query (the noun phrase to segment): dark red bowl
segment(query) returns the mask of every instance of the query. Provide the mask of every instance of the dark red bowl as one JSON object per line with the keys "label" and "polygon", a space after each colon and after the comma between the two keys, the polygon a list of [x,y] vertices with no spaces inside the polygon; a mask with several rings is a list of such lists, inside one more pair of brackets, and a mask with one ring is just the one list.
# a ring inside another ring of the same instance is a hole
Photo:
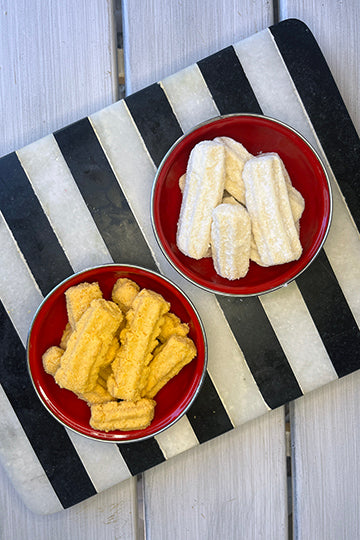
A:
{"label": "dark red bowl", "polygon": [[[36,392],[43,404],[52,415],[65,426],[85,436],[95,439],[119,443],[143,440],[159,433],[174,423],[188,410],[198,393],[205,375],[207,362],[207,344],[203,325],[193,304],[177,286],[161,275],[146,269],[130,265],[111,264],[85,270],[74,275],[62,282],[49,293],[38,308],[29,331],[27,343],[27,355],[28,369]],[[184,322],[189,324],[189,337],[193,339],[197,348],[197,357],[181,370],[179,374],[160,390],[155,399],[156,403],[155,416],[150,426],[146,429],[126,432],[122,431],[103,432],[93,429],[89,424],[90,410],[87,404],[70,391],[59,387],[52,376],[45,372],[42,365],[42,354],[52,345],[58,345],[67,321],[67,316],[64,292],[70,287],[85,281],[98,282],[105,298],[110,299],[112,288],[117,279],[123,277],[132,279],[142,287],[151,289],[162,295],[171,305],[171,310]]]}
{"label": "dark red bowl", "polygon": [[[264,116],[247,114],[235,114],[217,117],[198,126],[180,138],[170,149],[160,164],[153,185],[151,205],[151,216],[154,233],[163,252],[171,264],[187,279],[206,290],[225,295],[246,296],[259,295],[276,289],[289,283],[308,267],[320,250],[326,238],[330,225],[332,213],[332,198],[328,175],[318,155],[304,137],[290,127],[279,121]],[[267,152],[277,152],[283,161],[295,188],[300,191],[305,200],[305,209],[300,222],[300,238],[303,248],[302,256],[296,261],[281,265],[265,268],[251,262],[247,275],[243,278],[232,281],[223,278],[216,274],[211,258],[196,260],[188,257],[181,253],[176,244],[176,232],[182,197],[178,184],[179,177],[185,173],[189,155],[193,147],[200,141],[214,138],[220,136],[228,136],[242,143],[248,151],[255,155]]]}

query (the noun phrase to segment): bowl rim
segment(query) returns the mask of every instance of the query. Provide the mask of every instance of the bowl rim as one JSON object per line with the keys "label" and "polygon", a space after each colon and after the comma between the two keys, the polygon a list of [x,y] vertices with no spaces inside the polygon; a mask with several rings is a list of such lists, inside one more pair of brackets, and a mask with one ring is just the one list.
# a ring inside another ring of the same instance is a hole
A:
{"label": "bowl rim", "polygon": [[[151,223],[154,235],[161,251],[172,266],[181,276],[194,285],[206,291],[217,295],[244,298],[264,295],[287,286],[301,275],[312,263],[316,259],[326,240],[329,232],[333,216],[333,196],[330,178],[324,163],[318,152],[310,142],[296,129],[281,120],[266,115],[254,113],[231,113],[213,117],[198,124],[179,137],[172,145],[166,153],[160,163],[155,174],[151,190],[150,211]],[[300,138],[314,155],[318,161],[325,176],[329,197],[329,209],[327,225],[320,243],[315,253],[305,266],[299,270],[297,274],[280,284],[262,291],[246,293],[236,292],[228,292],[212,288],[197,282],[180,269],[163,246],[158,233],[155,221],[154,213],[155,195],[157,185],[161,171],[170,155],[179,144],[187,137],[204,126],[234,117],[242,117],[257,118],[277,124],[287,129]]]}
{"label": "bowl rim", "polygon": [[[66,428],[78,434],[91,440],[104,443],[121,444],[127,444],[139,442],[154,437],[158,435],[172,426],[182,418],[188,411],[198,395],[202,387],[207,372],[208,360],[208,347],[206,334],[204,325],[197,309],[192,301],[186,293],[173,281],[160,273],[138,265],[123,263],[107,263],[88,267],[78,272],[72,274],[57,284],[43,299],[34,314],[28,332],[26,342],[26,356],[27,368],[29,376],[36,394],[47,411],[61,424]],[[180,294],[188,303],[192,309],[195,315],[201,331],[201,337],[203,342],[204,352],[204,357],[202,371],[199,381],[189,402],[181,413],[168,424],[159,429],[155,432],[140,437],[128,439],[120,438],[102,438],[101,434],[106,433],[99,430],[94,430],[101,436],[97,437],[82,432],[61,419],[55,413],[47,404],[35,382],[30,365],[30,355],[29,348],[32,330],[39,314],[43,308],[46,302],[57,290],[77,276],[93,271],[104,269],[104,268],[114,267],[114,269],[124,269],[139,270],[148,274],[155,276],[177,290]]]}

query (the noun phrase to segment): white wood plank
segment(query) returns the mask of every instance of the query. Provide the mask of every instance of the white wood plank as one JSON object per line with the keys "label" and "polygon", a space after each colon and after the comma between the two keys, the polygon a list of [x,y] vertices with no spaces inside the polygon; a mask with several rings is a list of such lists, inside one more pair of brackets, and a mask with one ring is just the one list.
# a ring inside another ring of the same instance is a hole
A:
{"label": "white wood plank", "polygon": [[113,11],[112,0],[81,0],[49,1],[5,0],[1,3],[0,24],[0,91],[2,135],[0,141],[0,156],[17,149],[112,103],[117,96],[116,51],[115,33],[113,27]]}
{"label": "white wood plank", "polygon": [[331,383],[322,389],[309,394],[294,403],[292,415],[292,438],[294,474],[294,538],[301,540],[312,538],[323,540],[353,539],[360,538],[360,513],[359,509],[360,491],[360,472],[359,459],[360,437],[359,421],[360,383],[360,371],[339,381]]}
{"label": "white wood plank", "polygon": [[[281,408],[225,435],[173,458],[166,463],[144,474],[146,518],[147,531],[150,538],[162,539],[173,538],[256,538],[261,536],[279,539],[287,537],[287,503],[285,457],[284,410]],[[164,0],[150,0],[140,1],[132,0],[123,2],[124,14],[124,37],[126,85],[127,93],[131,93],[168,76],[219,50],[272,24],[271,14],[272,4],[264,1],[239,3],[231,0],[220,2],[185,0],[181,2],[168,2]]]}
{"label": "white wood plank", "polygon": [[[2,136],[0,142],[0,156],[20,148],[52,132],[100,109],[113,102],[117,96],[116,52],[115,33],[113,26],[113,4],[111,0],[80,0],[75,3],[66,0],[60,3],[54,0],[48,2],[19,0],[15,2],[6,0],[1,3],[0,24],[0,93]],[[38,515],[31,512],[24,504],[4,470],[0,464],[0,537],[9,540],[24,540],[35,538],[41,540],[71,538],[79,540],[100,538],[109,540],[115,538],[129,539],[135,537],[136,525],[136,488],[134,479],[130,479],[69,509],[50,515]]]}
{"label": "white wood plank", "polygon": [[[215,296],[191,284],[174,269],[163,255],[153,233],[149,211],[153,181],[156,168],[147,151],[123,100],[90,117],[90,119],[115,174],[127,197],[129,204],[160,269],[166,276],[174,281],[194,302],[205,327],[208,345],[208,372],[223,399],[223,403],[234,426],[259,416],[269,409],[265,402],[254,380]],[[133,162],[126,159],[129,154],[137,155],[137,159]],[[171,103],[174,113],[178,111],[175,103]],[[195,102],[198,94],[192,93],[191,97]],[[163,79],[162,84],[167,89],[167,79]],[[219,335],[223,336],[221,340],[217,339]]]}
{"label": "white wood plank", "polygon": [[206,444],[200,449],[196,448],[173,458],[168,462],[145,473],[145,484],[146,526],[149,537],[159,540],[212,539],[225,538],[229,540],[265,538],[269,540],[278,540],[287,538],[287,508],[284,415],[283,408],[266,414]]}
{"label": "white wood plank", "polygon": [[[313,538],[331,540],[360,538],[360,509],[359,504],[360,464],[359,460],[360,432],[359,423],[360,375],[358,372],[307,395],[294,403],[292,410],[292,439],[294,474],[294,510],[295,538],[299,540]],[[281,0],[280,11],[281,18],[295,17],[305,22],[313,33],[328,63],[358,133],[360,133],[360,98],[358,90],[360,83],[360,42],[357,28],[360,15],[360,3],[356,0],[345,2],[318,2],[314,0],[304,0],[300,2],[293,0]]]}
{"label": "white wood plank", "polygon": [[180,1],[156,0],[123,0],[124,31],[125,73],[125,86],[127,95],[182,69],[205,57],[272,24],[272,2],[264,0],[250,1],[225,0],[221,1],[205,0],[184,0]]}
{"label": "white wood plank", "polygon": [[360,85],[359,38],[360,3],[356,0],[350,0],[346,2],[335,0],[330,0],[326,2],[320,2],[316,0],[280,0],[280,16],[281,20],[288,18],[298,18],[307,24],[314,35],[326,59],[353,121],[359,133],[360,119],[360,96],[358,90]]}
{"label": "white wood plank", "polygon": [[135,526],[137,513],[135,504],[136,498],[136,490],[135,479],[129,479],[91,498],[68,509],[49,515],[38,515],[33,513],[25,506],[10,482],[4,470],[0,464],[0,537],[5,540],[27,540],[31,539],[46,540],[63,540],[67,538],[74,540],[111,540],[116,539],[129,540],[135,537]]}

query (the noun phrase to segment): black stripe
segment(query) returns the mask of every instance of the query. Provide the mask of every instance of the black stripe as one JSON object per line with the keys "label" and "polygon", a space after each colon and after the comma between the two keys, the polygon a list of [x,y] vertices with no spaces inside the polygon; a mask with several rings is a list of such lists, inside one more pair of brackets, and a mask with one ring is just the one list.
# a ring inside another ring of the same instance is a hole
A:
{"label": "black stripe", "polygon": [[167,99],[165,94],[159,84],[154,84],[138,92],[127,97],[125,101],[149,152],[156,166],[158,166],[166,153],[171,146],[183,133]]}
{"label": "black stripe", "polygon": [[258,298],[252,297],[240,299],[231,297],[217,296],[218,300],[228,321],[234,335],[245,357],[247,363],[263,397],[269,407],[273,409],[301,396],[302,392],[294,375],[272,327]]}
{"label": "black stripe", "polygon": [[0,382],[14,411],[18,418],[52,486],[64,508],[69,507],[95,494],[96,491],[88,475],[65,430],[45,409],[36,395],[28,375],[25,350],[1,302],[0,303]]}
{"label": "black stripe", "polygon": [[58,283],[73,273],[72,269],[57,239],[37,198],[16,154],[12,153],[0,159],[0,208],[8,225],[36,280],[44,296]]}
{"label": "black stripe", "polygon": [[262,113],[256,98],[233,47],[230,46],[198,62],[198,66],[202,74],[216,104],[219,110],[220,114],[228,114],[241,112],[258,113]]}
{"label": "black stripe", "polygon": [[233,427],[208,373],[207,372],[202,387],[198,395],[187,414],[188,419],[200,443],[205,442],[222,434],[232,429]]}
{"label": "black stripe", "polygon": [[[259,112],[260,108],[248,82],[233,48],[229,48],[200,62],[199,66],[211,91],[214,91],[213,82],[218,78],[226,77],[226,83],[215,91],[214,99],[221,113],[234,112],[232,106],[236,104],[236,110],[245,110],[249,112]],[[163,145],[158,157],[153,158],[155,162],[159,160],[174,141],[178,135],[176,125],[174,134],[170,126],[174,126],[174,116],[169,104],[166,105],[166,97],[158,85],[153,85],[147,89],[141,91],[127,99],[129,109],[152,156],[156,152],[159,144]],[[188,416],[195,432],[200,442],[210,439],[232,428],[231,423],[212,383],[208,375],[203,387]],[[154,119],[154,107],[161,120]],[[223,61],[225,65],[224,74],[217,71],[222,69]],[[217,76],[214,78],[213,72],[217,72]]]}
{"label": "black stripe", "polygon": [[[159,163],[166,152],[182,132],[163,91],[157,83],[125,99],[129,110],[150,153],[155,163]],[[189,420],[199,441],[203,442],[223,433],[233,427],[209,376],[207,376],[201,390],[188,415]]]}
{"label": "black stripe", "polygon": [[305,301],[329,356],[339,377],[346,375],[360,368],[360,334],[359,329],[323,249],[311,265],[296,281]]}
{"label": "black stripe", "polygon": [[55,133],[55,138],[92,216],[109,250],[114,262],[134,264],[157,269],[148,246],[107,159],[88,119],[85,118]]}
{"label": "black stripe", "polygon": [[131,474],[135,475],[153,467],[165,461],[165,458],[157,442],[154,438],[150,438],[143,441],[129,443],[119,444],[117,446],[129,469]]}
{"label": "black stripe", "polygon": [[360,140],[328,66],[316,41],[308,27],[301,21],[290,19],[270,28],[279,49],[297,89],[326,155],[357,226],[360,231]]}
{"label": "black stripe", "polygon": [[[243,352],[248,365],[264,399],[270,407],[274,408],[300,396],[302,392],[263,308],[260,302],[257,298],[240,299],[218,295],[218,300],[228,321],[233,333]],[[199,67],[221,114],[227,114],[237,112],[263,113],[233,47],[229,47],[199,62]],[[261,330],[254,334],[256,328]]]}

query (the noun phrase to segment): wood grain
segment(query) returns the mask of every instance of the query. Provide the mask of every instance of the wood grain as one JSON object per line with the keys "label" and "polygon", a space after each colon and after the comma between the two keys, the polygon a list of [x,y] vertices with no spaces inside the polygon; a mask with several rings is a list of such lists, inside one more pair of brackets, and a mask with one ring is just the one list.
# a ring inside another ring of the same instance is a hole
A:
{"label": "wood grain", "polygon": [[[2,0],[0,16],[0,84],[2,133],[0,156],[114,102],[117,85],[115,66],[116,50],[110,0],[47,2]],[[213,441],[179,456],[145,474],[145,495],[147,527],[151,537],[159,539],[176,538],[287,538],[283,409],[279,409]],[[357,373],[301,398],[292,407],[292,440],[294,472],[295,534],[296,539],[351,539],[360,537],[359,496],[360,467],[359,463],[360,433],[359,425],[360,377]],[[124,0],[126,72],[128,93],[135,91],[271,24],[272,3],[264,0],[240,2],[229,0],[215,4],[209,1]],[[10,540],[40,539],[135,538],[135,480],[130,480],[66,511],[50,516],[36,516],[26,509],[0,466],[0,536]],[[280,0],[280,18],[297,17],[309,25],[326,57],[356,127],[360,133],[360,95],[359,40],[356,29],[360,15],[357,0],[320,2],[313,0]]]}
{"label": "wood grain", "polygon": [[[359,410],[360,394],[360,374],[356,373],[307,395],[292,404],[292,439],[294,474],[294,537],[299,540],[313,538],[331,540],[360,538],[359,484],[360,476],[359,450],[360,446]],[[360,5],[358,1],[345,2],[332,0],[328,2],[284,0],[280,2],[281,19],[292,17],[300,19],[306,23],[314,35],[328,63],[358,133],[360,134],[360,70],[359,66],[360,42],[358,35],[358,23],[360,16]]]}
{"label": "wood grain", "polygon": [[307,24],[314,35],[326,59],[357,130],[360,134],[360,96],[358,90],[360,86],[360,67],[359,58],[360,46],[359,35],[360,3],[356,0],[352,0],[345,2],[341,0],[330,0],[326,2],[320,2],[316,0],[280,0],[280,19],[293,18],[298,18]]}
{"label": "wood grain", "polygon": [[0,464],[0,538],[5,540],[27,540],[31,539],[46,540],[63,540],[68,537],[74,540],[96,539],[107,540],[119,539],[128,540],[135,537],[137,513],[136,504],[136,490],[135,479],[130,479],[64,511],[48,515],[38,515],[33,513],[25,506],[9,480],[4,470]]}
{"label": "wood grain", "polygon": [[292,407],[292,439],[294,474],[294,538],[299,539],[315,538],[321,540],[355,539],[360,537],[360,515],[359,511],[360,489],[359,479],[360,475],[359,464],[360,434],[359,423],[360,373],[358,372],[307,395],[295,402]]}
{"label": "wood grain", "polygon": [[[276,411],[206,444],[195,448],[144,474],[146,528],[150,538],[163,539],[225,538],[229,539],[266,537],[279,540],[287,537],[287,502],[285,452],[284,408]],[[124,39],[126,92],[130,93],[140,89],[268,26],[272,23],[270,2],[245,2],[225,1],[216,3],[216,10],[211,0],[199,1],[168,2],[164,0],[148,0],[140,1],[124,1]]]}
{"label": "wood grain", "polygon": [[[116,49],[111,0],[79,1],[74,3],[67,0],[60,2],[53,0],[48,2],[19,0],[15,2],[5,0],[1,2],[0,21],[0,94],[2,135],[0,139],[0,156],[10,152],[112,103],[117,96]],[[0,538],[9,540],[48,539],[58,540],[68,538],[76,540],[101,538],[105,540],[134,538],[136,529],[136,493],[135,480],[131,479],[65,511],[45,516],[34,514],[26,508],[0,464]]]}
{"label": "wood grain", "polygon": [[181,454],[165,464],[145,473],[145,494],[146,524],[149,538],[179,540],[200,538],[209,539],[225,538],[229,540],[265,538],[269,540],[279,540],[287,538],[287,498],[286,475],[285,433],[283,408],[279,408],[220,437],[202,446]]}
{"label": "wood grain", "polygon": [[106,106],[117,99],[116,47],[111,0],[100,0],[89,2],[81,0],[74,3],[68,0],[62,2],[35,0],[31,2],[24,0],[3,0],[1,4],[0,19],[0,83],[2,135],[0,139],[0,156],[17,149]]}
{"label": "wood grain", "polygon": [[180,1],[156,0],[123,0],[126,94],[132,93],[177,71],[223,48],[267,27],[272,21],[272,3],[265,0],[247,1],[226,0],[215,3],[211,0],[184,0]]}

